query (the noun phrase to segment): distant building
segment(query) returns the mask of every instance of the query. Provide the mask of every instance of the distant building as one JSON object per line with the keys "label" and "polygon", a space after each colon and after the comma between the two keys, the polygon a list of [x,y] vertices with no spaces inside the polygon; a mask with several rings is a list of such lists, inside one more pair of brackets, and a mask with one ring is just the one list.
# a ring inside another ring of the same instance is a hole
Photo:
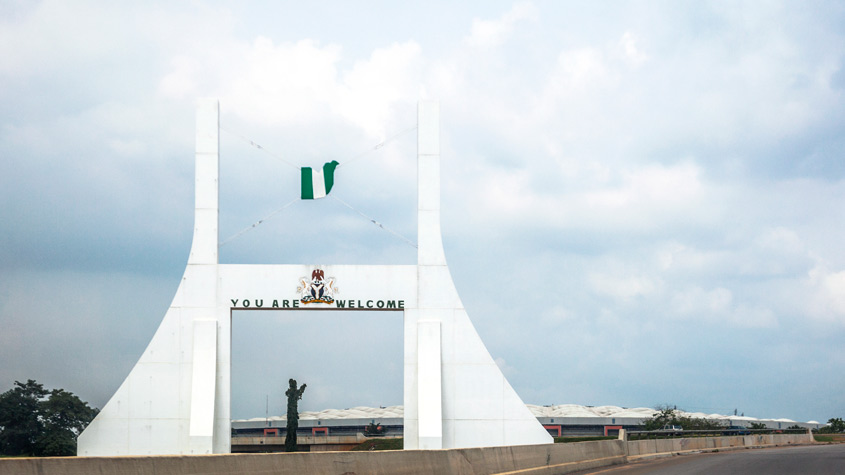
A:
{"label": "distant building", "polygon": [[[528,408],[552,436],[588,436],[617,435],[619,429],[641,430],[643,420],[651,417],[657,411],[647,408],[626,408],[614,406],[584,406],[575,404],[540,406],[527,404]],[[381,425],[385,430],[385,437],[402,437],[404,411],[402,406],[390,406],[381,408],[357,407],[342,410],[330,409],[317,412],[300,412],[298,436],[304,437],[339,436],[351,441],[371,423]],[[268,437],[285,437],[286,416],[232,421],[233,451],[257,451],[244,442],[245,438]],[[746,416],[694,413],[679,411],[684,416],[724,421],[724,426],[747,427],[752,423],[761,423],[772,429],[783,429],[797,425],[803,428],[817,429],[824,425],[816,421],[798,422],[788,419],[760,419]],[[350,444],[338,442],[339,446],[345,446]],[[239,444],[243,449],[236,449]]]}

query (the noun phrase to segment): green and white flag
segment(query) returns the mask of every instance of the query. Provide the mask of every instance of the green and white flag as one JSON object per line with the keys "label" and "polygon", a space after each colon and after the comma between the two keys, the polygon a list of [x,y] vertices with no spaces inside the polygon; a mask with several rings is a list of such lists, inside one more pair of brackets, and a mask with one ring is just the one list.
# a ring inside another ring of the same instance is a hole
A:
{"label": "green and white flag", "polygon": [[339,164],[336,160],[323,165],[322,169],[313,169],[310,167],[301,167],[301,199],[316,199],[325,197],[331,190],[333,186],[335,169]]}

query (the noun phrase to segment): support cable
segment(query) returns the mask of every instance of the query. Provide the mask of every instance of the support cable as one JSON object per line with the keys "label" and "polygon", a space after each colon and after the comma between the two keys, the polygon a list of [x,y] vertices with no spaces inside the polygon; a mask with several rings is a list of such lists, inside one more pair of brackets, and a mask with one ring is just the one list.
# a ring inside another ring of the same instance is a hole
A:
{"label": "support cable", "polygon": [[229,130],[220,125],[220,129],[246,142],[250,145],[260,150],[274,158],[281,161],[286,164],[299,171],[300,167],[290,162],[281,156],[274,153],[268,150],[261,145],[254,141],[242,135],[235,132]]}
{"label": "support cable", "polygon": [[[397,139],[407,133],[417,129],[416,124],[414,126],[404,129],[391,136],[372,147],[353,156],[338,165],[338,168],[348,164],[370,153],[382,148],[387,144]],[[270,151],[261,145],[243,135],[227,129],[220,125],[220,129],[238,138],[278,160],[299,171],[300,168],[281,156]],[[417,244],[398,233],[386,227],[381,223],[359,211],[347,203],[333,195],[328,195],[351,210],[355,212],[380,228],[392,234],[413,247],[417,249]],[[219,248],[237,238],[266,221],[291,205],[300,199],[294,199],[278,209],[223,241],[217,246]]]}
{"label": "support cable", "polygon": [[[382,141],[370,148],[359,153],[344,161],[339,163],[338,167],[344,166],[368,154],[381,148],[405,134],[416,129],[416,124],[414,126],[404,129]],[[269,155],[298,170],[301,169],[281,156],[270,151],[258,143],[250,139],[243,135],[227,129],[220,125],[220,129],[238,138]]]}
{"label": "support cable", "polygon": [[415,124],[414,126],[404,129],[397,133],[389,137],[371,148],[364,151],[339,164],[338,167],[341,167],[350,163],[366,155],[383,147],[387,144],[398,138],[403,135],[418,128]]}
{"label": "support cable", "polygon": [[239,237],[243,234],[256,227],[291,205],[297,201],[299,201],[299,198],[295,198],[295,199],[289,202],[280,208],[274,211],[256,222],[233,235],[219,244],[218,247],[219,248],[235,239]]}
{"label": "support cable", "polygon": [[335,195],[327,195],[358,214],[378,227],[400,239],[414,248],[418,248],[418,245],[404,236],[399,233],[388,228],[381,223],[370,217],[358,210],[339,198]]}

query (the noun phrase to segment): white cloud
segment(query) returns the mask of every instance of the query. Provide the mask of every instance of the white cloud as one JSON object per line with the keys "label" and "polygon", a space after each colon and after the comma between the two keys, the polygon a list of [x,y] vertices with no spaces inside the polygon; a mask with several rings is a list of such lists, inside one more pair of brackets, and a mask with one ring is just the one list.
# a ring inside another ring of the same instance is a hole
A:
{"label": "white cloud", "polygon": [[668,317],[694,320],[711,324],[723,325],[727,328],[745,327],[750,328],[769,328],[777,326],[778,322],[774,314],[770,309],[760,306],[751,306],[743,304],[735,304],[733,294],[730,290],[720,287],[708,290],[695,286],[676,291],[672,296],[669,307],[667,309]]}
{"label": "white cloud", "polygon": [[[81,64],[115,55],[127,37],[120,34],[120,24],[126,21],[127,13],[104,5],[100,8],[92,8],[88,5],[67,3],[58,1],[39,2],[15,22],[4,23],[0,31],[0,56],[3,60],[0,64],[0,73],[22,77],[29,77],[47,72],[66,69],[74,63]],[[110,37],[112,41],[103,41],[104,36]]]}
{"label": "white cloud", "polygon": [[806,253],[806,246],[800,238],[795,230],[787,228],[781,226],[767,230],[755,240],[755,245],[759,246],[760,248],[773,253],[786,254]]}
{"label": "white cloud", "polygon": [[119,155],[130,156],[144,156],[147,152],[147,147],[142,141],[135,139],[129,140],[111,139],[108,144],[110,149]]}
{"label": "white cloud", "polygon": [[538,15],[536,7],[531,2],[521,2],[516,4],[506,13],[498,19],[494,20],[488,20],[474,19],[472,23],[471,31],[470,35],[467,39],[467,43],[476,47],[488,47],[497,46],[506,41],[511,34],[516,23],[523,20],[536,20]]}
{"label": "white cloud", "polygon": [[355,61],[349,69],[342,68],[349,61],[338,44],[323,45],[312,39],[278,43],[266,37],[258,37],[250,44],[232,41],[224,48],[225,57],[209,62],[204,53],[172,57],[170,69],[159,82],[158,91],[166,97],[178,98],[218,94],[225,110],[232,111],[239,119],[264,126],[288,126],[292,124],[315,123],[341,118],[365,130],[371,139],[382,138],[393,123],[397,103],[412,103],[420,96],[422,59],[419,44],[409,41],[373,50],[369,58]]}
{"label": "white cloud", "polygon": [[572,311],[563,306],[558,304],[549,308],[545,308],[541,316],[543,323],[550,326],[556,326],[562,323],[575,320],[575,317],[572,312]]}
{"label": "white cloud", "polygon": [[665,271],[675,269],[682,269],[686,271],[696,271],[701,269],[708,263],[714,261],[714,256],[708,255],[681,243],[677,242],[671,242],[664,245],[657,251],[656,256],[660,266],[661,270]]}
{"label": "white cloud", "polygon": [[547,102],[551,99],[558,100],[572,98],[584,93],[585,90],[593,91],[602,89],[613,85],[613,77],[602,52],[594,48],[582,48],[563,52],[558,55],[556,69],[549,77],[546,92],[541,102]]}
{"label": "white cloud", "polygon": [[673,302],[674,310],[682,314],[697,314],[704,312],[709,314],[718,313],[722,313],[730,309],[733,301],[733,297],[731,292],[724,288],[718,288],[707,291],[698,287],[693,287],[676,293],[673,297]]}
{"label": "white cloud", "polygon": [[343,73],[342,91],[333,107],[343,116],[365,129],[371,136],[384,138],[385,130],[394,118],[396,103],[414,103],[413,98],[420,98],[422,74],[422,65],[421,48],[416,42],[410,41],[405,43],[395,43],[388,47],[375,49],[368,60],[356,62],[352,69]]}
{"label": "white cloud", "polygon": [[337,64],[340,58],[341,47],[337,45],[322,46],[315,41],[306,39],[291,43],[274,44],[273,40],[265,37],[258,37],[244,54],[243,64],[230,82],[217,86],[224,91],[221,99],[231,107],[234,113],[251,121],[275,125],[289,124],[295,122],[312,122],[321,117],[338,96],[338,75]]}
{"label": "white cloud", "polygon": [[[537,381],[516,338],[548,338],[550,345],[575,335],[569,351],[601,357],[600,343],[610,335],[621,341],[615,358],[624,359],[647,332],[661,326],[661,337],[682,339],[705,326],[715,335],[724,328],[751,341],[759,333],[793,351],[798,340],[835,356],[845,314],[845,252],[839,227],[845,187],[841,159],[843,96],[829,81],[841,67],[845,46],[835,11],[824,4],[810,12],[786,5],[765,12],[746,6],[652,9],[646,17],[634,3],[610,10],[596,5],[516,4],[505,14],[490,5],[450,6],[450,19],[433,28],[419,15],[386,15],[382,28],[363,28],[361,21],[302,22],[299,15],[229,4],[231,10],[195,3],[135,5],[43,1],[13,19],[0,18],[0,132],[2,215],[9,226],[4,256],[31,266],[91,268],[129,265],[168,288],[180,278],[143,261],[144,254],[118,262],[112,258],[153,235],[150,253],[174,255],[189,247],[194,96],[220,96],[224,120],[271,136],[270,150],[307,156],[373,146],[393,128],[414,125],[414,103],[422,97],[441,100],[445,245],[454,276],[472,274],[458,285],[464,299],[485,311],[471,314],[480,332],[495,335],[512,354],[501,354],[527,380]],[[358,194],[377,220],[396,217],[413,236],[413,133],[365,166],[349,168],[337,191]],[[264,250],[284,260],[310,247],[331,249],[332,259],[391,259],[396,249],[359,231],[360,216],[339,214],[331,223],[341,235],[337,246],[300,242],[295,252],[280,244],[298,215],[288,214],[257,232],[273,250],[242,246],[245,259],[265,263]],[[242,162],[239,148],[224,158],[223,203],[240,214],[258,194],[276,210],[284,176],[260,160]],[[583,382],[568,387],[550,381],[547,394],[561,398],[600,394],[585,362]],[[6,306],[1,316],[20,335],[43,335],[48,349],[58,336],[16,316],[20,309]],[[77,281],[101,282],[78,274],[55,279],[42,292],[65,298]],[[492,292],[515,291],[533,297],[512,305],[490,302]],[[55,262],[49,249],[78,251],[86,258]],[[521,288],[512,281],[542,268],[544,277]],[[812,374],[820,379],[843,370],[836,364]],[[406,192],[408,207],[397,206],[394,190]],[[314,397],[329,405],[332,391],[321,393],[314,387]],[[754,374],[783,373],[759,363]],[[23,354],[14,363],[24,369],[34,356]],[[374,169],[380,182],[361,191]],[[150,306],[167,306],[168,292]],[[93,306],[90,313],[108,314],[108,308]],[[702,361],[690,373],[706,370]]]}
{"label": "white cloud", "polygon": [[[661,269],[672,274],[741,276],[791,276],[803,274],[808,267],[813,265],[817,257],[810,252],[795,230],[781,227],[759,229],[755,227],[740,234],[728,227],[722,233],[734,233],[733,242],[714,244],[703,243],[704,249],[674,241],[662,244],[655,253]],[[742,210],[733,210],[732,219],[741,223],[743,221]],[[723,226],[734,226],[732,222]]]}
{"label": "white cloud", "polygon": [[625,173],[621,175],[622,184],[583,194],[583,204],[594,210],[613,213],[619,211],[627,213],[640,209],[652,213],[656,210],[671,211],[679,211],[684,210],[701,196],[702,186],[699,169],[694,163],[683,163],[670,167],[655,165],[639,168]]}
{"label": "white cloud", "polygon": [[655,293],[662,284],[648,276],[640,275],[618,275],[606,273],[591,272],[588,276],[589,285],[593,292],[620,300],[627,301],[637,297],[641,297],[648,296]]}
{"label": "white cloud", "polygon": [[201,74],[200,62],[196,59],[192,57],[182,56],[176,56],[171,61],[171,71],[166,74],[161,80],[159,84],[159,93],[166,97],[171,97],[179,99],[194,97],[199,94],[199,86],[197,80],[197,76]]}
{"label": "white cloud", "polygon": [[668,166],[652,164],[642,167],[596,175],[593,170],[576,171],[550,166],[542,162],[534,161],[525,163],[522,169],[491,166],[485,167],[476,166],[462,174],[455,182],[472,205],[475,219],[482,219],[488,222],[499,222],[505,217],[513,222],[521,222],[551,229],[570,229],[574,227],[620,232],[633,230],[638,231],[668,225],[707,226],[720,211],[721,198],[713,198],[714,189],[702,180],[699,167],[690,161]]}
{"label": "white cloud", "polygon": [[834,322],[845,324],[845,271],[830,271],[820,264],[809,272],[809,284],[812,290],[812,299],[808,309],[809,315],[821,321]]}
{"label": "white cloud", "polygon": [[623,51],[626,59],[631,65],[638,66],[648,60],[648,55],[638,48],[637,43],[637,38],[632,32],[625,32],[619,42],[619,45]]}

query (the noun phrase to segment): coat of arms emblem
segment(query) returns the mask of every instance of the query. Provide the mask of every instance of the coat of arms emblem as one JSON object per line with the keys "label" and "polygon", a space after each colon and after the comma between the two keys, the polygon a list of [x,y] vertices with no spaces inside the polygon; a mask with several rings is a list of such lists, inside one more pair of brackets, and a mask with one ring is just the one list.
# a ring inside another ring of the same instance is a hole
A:
{"label": "coat of arms emblem", "polygon": [[302,304],[321,303],[330,304],[334,302],[334,294],[338,292],[338,288],[334,286],[336,278],[332,277],[325,278],[324,270],[320,269],[316,269],[312,271],[310,280],[306,277],[300,277],[300,285],[296,288],[300,295],[300,300]]}

